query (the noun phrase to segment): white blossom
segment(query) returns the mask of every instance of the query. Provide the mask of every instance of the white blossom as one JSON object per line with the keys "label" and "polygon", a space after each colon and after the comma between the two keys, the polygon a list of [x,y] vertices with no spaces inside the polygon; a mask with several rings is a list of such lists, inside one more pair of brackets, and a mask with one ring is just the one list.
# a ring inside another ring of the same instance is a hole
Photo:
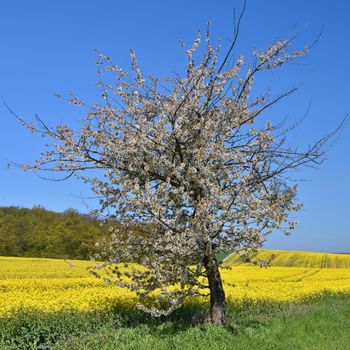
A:
{"label": "white blossom", "polygon": [[[161,85],[156,77],[145,78],[137,62],[135,52],[131,50],[131,70],[124,70],[114,65],[109,57],[98,54],[98,65],[106,67],[112,76],[112,82],[100,82],[103,103],[94,105],[78,129],[63,124],[52,128],[45,127],[40,132],[54,140],[48,146],[50,151],[31,169],[47,169],[79,175],[82,170],[82,179],[89,184],[100,200],[101,212],[124,225],[127,234],[114,231],[109,242],[100,243],[105,249],[106,269],[110,268],[109,280],[137,292],[140,300],[139,307],[157,316],[168,313],[180,306],[186,297],[208,293],[208,284],[215,273],[220,276],[215,254],[224,251],[236,252],[246,257],[260,247],[273,229],[292,230],[296,223],[289,220],[289,212],[300,210],[300,204],[296,202],[296,187],[287,180],[286,173],[290,170],[319,159],[322,141],[303,151],[288,146],[283,123],[274,125],[265,119],[271,106],[282,98],[268,99],[266,93],[259,97],[250,97],[255,77],[260,71],[271,70],[304,54],[309,50],[289,51],[290,41],[281,39],[263,51],[255,50],[256,64],[249,67],[244,56],[238,56],[238,61],[222,66],[219,59],[219,48],[213,48],[207,32],[205,43],[205,56],[197,62],[194,55],[200,44],[200,34],[186,52],[188,60],[186,74],[165,78]],[[137,261],[141,266],[134,265],[126,269],[115,267],[115,262]],[[73,95],[71,102],[77,105],[85,104]],[[24,125],[37,131],[31,124],[23,121]],[[215,288],[210,284],[209,292],[212,296]],[[98,170],[100,175],[96,175],[91,169]]]}

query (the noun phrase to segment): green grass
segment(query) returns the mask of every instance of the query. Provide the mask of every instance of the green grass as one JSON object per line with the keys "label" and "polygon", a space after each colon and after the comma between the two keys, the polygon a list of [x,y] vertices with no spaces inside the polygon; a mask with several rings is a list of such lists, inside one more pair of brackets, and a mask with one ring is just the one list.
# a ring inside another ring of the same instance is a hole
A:
{"label": "green grass", "polygon": [[328,294],[321,297],[308,299],[298,304],[281,304],[269,302],[254,304],[247,301],[244,305],[228,305],[228,321],[226,326],[211,325],[203,323],[207,310],[203,305],[188,305],[167,318],[155,319],[131,308],[127,309],[120,305],[108,312],[92,313],[63,313],[48,315],[37,313],[20,313],[13,317],[0,319],[0,349],[36,349],[85,350],[162,349],[214,349],[261,350],[268,349],[333,350],[338,349],[345,350],[350,348],[350,295],[334,296]]}
{"label": "green grass", "polygon": [[[260,250],[256,256],[257,259],[265,261],[270,261],[270,266],[291,267],[320,268],[350,268],[350,254],[339,254],[323,253],[311,252],[295,251],[273,250]],[[224,259],[224,262],[232,266],[243,264],[241,258],[235,254],[231,254]]]}

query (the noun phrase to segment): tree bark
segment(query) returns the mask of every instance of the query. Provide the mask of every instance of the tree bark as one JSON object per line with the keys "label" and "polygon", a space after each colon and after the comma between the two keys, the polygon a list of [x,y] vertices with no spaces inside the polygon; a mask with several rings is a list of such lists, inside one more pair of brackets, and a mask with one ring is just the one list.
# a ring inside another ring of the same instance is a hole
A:
{"label": "tree bark", "polygon": [[225,293],[223,287],[220,273],[217,261],[215,257],[211,256],[212,257],[205,257],[204,261],[204,265],[206,269],[210,292],[210,323],[223,324],[225,323],[225,308],[226,310]]}

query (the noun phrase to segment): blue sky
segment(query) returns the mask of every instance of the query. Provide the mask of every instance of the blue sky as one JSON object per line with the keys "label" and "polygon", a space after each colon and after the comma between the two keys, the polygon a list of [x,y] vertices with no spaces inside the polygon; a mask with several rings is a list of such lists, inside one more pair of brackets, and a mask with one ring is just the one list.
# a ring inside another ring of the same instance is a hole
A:
{"label": "blue sky", "polygon": [[[129,63],[129,48],[134,48],[144,72],[159,75],[180,71],[184,56],[179,46],[179,39],[190,44],[198,29],[205,30],[207,20],[212,20],[212,36],[220,39],[224,47],[228,45],[232,30],[234,8],[241,9],[242,1],[207,0],[147,1],[78,0],[72,1],[64,0],[38,1],[13,0],[0,2],[0,43],[1,47],[0,82],[0,94],[19,115],[32,119],[37,112],[48,123],[77,121],[82,112],[55,98],[54,93],[68,95],[71,91],[90,102],[97,101],[95,54],[92,49],[97,47],[120,65],[126,67]],[[350,97],[348,60],[350,56],[350,22],[348,18],[350,3],[344,0],[324,1],[309,0],[305,1],[249,0],[236,53],[249,54],[251,47],[264,48],[275,39],[294,34],[305,27],[294,45],[302,47],[315,39],[323,28],[320,39],[309,55],[298,62],[270,75],[262,76],[258,83],[259,88],[268,87],[276,94],[303,82],[302,87],[296,94],[273,110],[267,118],[276,118],[289,115],[292,121],[302,116],[311,102],[310,111],[306,120],[293,135],[295,143],[304,145],[333,129],[350,110]],[[350,212],[350,160],[350,123],[329,151],[327,161],[317,170],[303,169],[296,175],[304,179],[299,186],[299,198],[305,205],[296,217],[300,223],[291,237],[284,237],[282,233],[273,233],[265,246],[269,248],[340,252],[350,252],[350,232],[348,219]],[[43,149],[44,141],[20,127],[1,103],[0,105],[0,206],[13,205],[29,207],[39,205],[58,211],[73,207],[85,212],[94,207],[94,201],[87,199],[91,194],[87,188],[75,180],[58,183],[44,181],[32,174],[7,166],[8,160],[24,164],[36,158]]]}

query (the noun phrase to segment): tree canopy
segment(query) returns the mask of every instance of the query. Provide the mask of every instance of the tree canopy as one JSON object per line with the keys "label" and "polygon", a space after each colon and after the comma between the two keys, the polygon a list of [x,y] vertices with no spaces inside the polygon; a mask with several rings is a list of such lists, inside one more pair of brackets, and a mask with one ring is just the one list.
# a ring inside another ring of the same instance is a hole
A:
{"label": "tree canopy", "polygon": [[[239,29],[239,19],[231,45],[226,53],[221,54],[220,47],[212,46],[209,29],[202,38],[200,33],[185,53],[187,58],[185,73],[159,79],[154,76],[146,77],[138,65],[135,52],[131,50],[131,68],[123,69],[112,62],[108,56],[98,52],[99,82],[102,102],[89,105],[75,96],[69,99],[72,104],[88,108],[86,115],[81,121],[79,127],[64,124],[49,126],[41,120],[35,125],[20,118],[21,122],[31,130],[53,140],[44,154],[34,165],[25,166],[24,170],[48,170],[65,174],[66,179],[74,174],[90,186],[100,200],[101,210],[112,220],[119,220],[126,228],[126,234],[120,235],[116,226],[112,238],[103,248],[108,254],[105,267],[111,269],[110,281],[136,291],[139,297],[139,307],[157,316],[170,313],[188,297],[196,295],[210,295],[211,321],[222,324],[225,320],[225,297],[216,254],[221,251],[234,251],[249,259],[249,253],[261,247],[267,235],[274,229],[280,229],[287,233],[294,228],[295,222],[289,218],[289,213],[301,209],[301,204],[296,201],[297,186],[289,179],[291,171],[305,165],[314,165],[322,162],[323,148],[331,134],[302,149],[292,144],[288,138],[290,127],[285,119],[273,124],[269,117],[270,108],[297,89],[293,88],[277,96],[253,91],[254,81],[261,74],[278,69],[308,52],[309,48],[293,49],[293,39],[279,39],[263,50],[253,49],[250,60],[234,51]],[[115,263],[136,260],[142,264],[120,269]],[[134,223],[148,224],[147,234],[139,235]]]}
{"label": "tree canopy", "polygon": [[69,209],[62,213],[58,213],[44,209],[43,207],[33,207],[32,209],[13,207],[0,207],[0,255],[5,256],[36,257],[78,259],[88,260],[100,251],[95,242],[100,241],[109,236],[108,228],[105,226],[101,226],[101,220],[90,216],[81,214],[73,209]]}

